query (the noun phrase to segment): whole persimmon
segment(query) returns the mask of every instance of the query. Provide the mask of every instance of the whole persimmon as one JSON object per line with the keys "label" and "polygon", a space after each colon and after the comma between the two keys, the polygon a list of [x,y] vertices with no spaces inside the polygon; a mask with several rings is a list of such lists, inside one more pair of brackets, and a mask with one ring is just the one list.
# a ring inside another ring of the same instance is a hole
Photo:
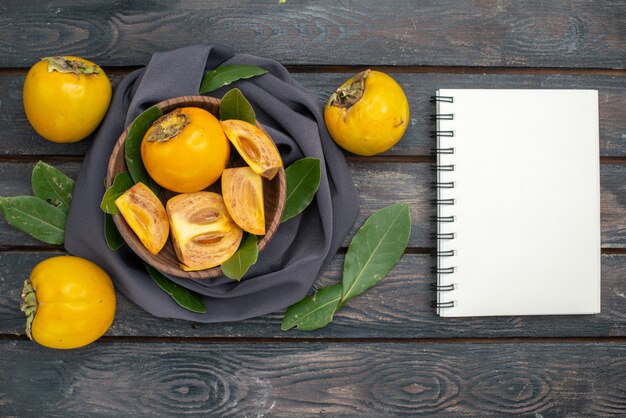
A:
{"label": "whole persimmon", "polygon": [[72,256],[55,256],[47,259],[37,264],[24,284],[21,308],[27,316],[26,332],[29,338],[46,347],[60,349],[70,349],[85,346],[102,336],[112,324],[116,308],[116,299],[113,284],[108,274],[96,264],[83,258]]}
{"label": "whole persimmon", "polygon": [[24,82],[23,95],[24,109],[28,120],[37,133],[49,141],[60,143],[70,143],[80,141],[92,133],[104,118],[110,103],[112,91],[110,82],[104,71],[96,64],[85,59],[73,56],[57,56],[43,58],[30,69]]}
{"label": "whole persimmon", "polygon": [[155,121],[145,134],[141,146],[141,154],[144,165],[150,177],[163,187],[171,191],[179,193],[189,193],[203,190],[219,179],[230,158],[230,144],[217,118],[207,111],[196,107],[183,107],[166,114]]}
{"label": "whole persimmon", "polygon": [[390,76],[382,72],[371,70],[366,70],[347,80],[331,95],[325,107],[324,118],[328,132],[336,143],[346,150],[358,155],[369,156],[385,152],[395,145],[403,136],[409,123],[410,113],[407,98],[401,86]]}

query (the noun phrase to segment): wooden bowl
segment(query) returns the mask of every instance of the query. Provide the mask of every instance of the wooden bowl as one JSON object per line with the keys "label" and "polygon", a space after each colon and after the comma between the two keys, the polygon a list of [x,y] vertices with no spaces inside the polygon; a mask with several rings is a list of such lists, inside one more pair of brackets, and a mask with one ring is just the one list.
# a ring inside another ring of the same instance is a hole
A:
{"label": "wooden bowl", "polygon": [[[183,278],[200,279],[215,278],[222,274],[220,266],[209,269],[189,272],[182,270],[169,237],[164,248],[156,256],[149,252],[143,245],[121,215],[113,215],[114,222],[122,237],[132,250],[145,262],[164,273]],[[286,192],[286,181],[284,168],[282,166],[277,175],[271,181],[263,178],[266,230],[266,235],[259,237],[258,248],[260,254],[278,228],[285,204]],[[201,96],[184,96],[163,101],[157,104],[164,115],[179,107],[198,107],[206,110],[218,117],[220,100],[214,98]],[[119,172],[127,170],[124,153],[124,145],[129,129],[128,127],[120,136],[115,145],[109,161],[106,179],[106,188],[110,187],[115,177]],[[232,146],[229,166],[234,167],[246,165]],[[207,190],[219,191],[219,180]],[[172,197],[175,193],[164,190],[165,199]],[[257,122],[258,127],[267,133],[261,125]]]}

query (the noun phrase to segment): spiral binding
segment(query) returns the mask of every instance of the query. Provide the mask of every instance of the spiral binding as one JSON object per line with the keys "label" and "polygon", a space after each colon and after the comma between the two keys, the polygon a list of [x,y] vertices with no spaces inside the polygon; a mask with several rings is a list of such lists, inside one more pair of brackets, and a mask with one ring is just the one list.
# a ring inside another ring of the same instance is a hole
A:
{"label": "spiral binding", "polygon": [[436,171],[453,171],[455,170],[455,166],[452,164],[435,164],[431,165],[431,170]]}
{"label": "spiral binding", "polygon": [[454,188],[454,182],[432,182],[430,186],[436,189],[439,188]]}
{"label": "spiral binding", "polygon": [[[431,218],[437,225],[454,223],[455,216],[441,216],[439,209],[444,206],[450,206],[455,204],[455,199],[447,197],[442,197],[440,191],[454,189],[455,185],[455,181],[442,181],[441,177],[444,173],[456,171],[454,164],[442,164],[439,156],[446,155],[450,155],[455,153],[455,148],[450,146],[440,147],[440,139],[445,137],[448,141],[456,136],[454,130],[440,129],[439,125],[440,121],[452,121],[456,116],[452,113],[434,113],[430,119],[437,122],[437,129],[431,132],[431,137],[436,139],[437,143],[436,147],[431,149],[431,154],[437,158],[437,163],[431,165],[431,170],[437,173],[437,180],[431,183],[431,187],[437,191],[437,198],[432,201],[438,208],[438,215]],[[438,266],[432,268],[432,272],[437,275],[437,282],[432,285],[432,289],[437,292],[449,292],[455,290],[455,284],[442,284],[441,281],[442,276],[455,273],[456,268],[452,266],[442,267]],[[437,232],[431,235],[439,242],[442,240],[453,240],[456,235],[452,232],[441,232],[440,227],[438,225]],[[455,307],[455,301],[438,302],[434,301],[431,305],[438,310]],[[454,97],[437,95],[430,98],[432,103],[442,102],[445,103],[454,103]],[[455,250],[439,250],[439,247],[435,253],[437,258],[452,257],[455,255]]]}
{"label": "spiral binding", "polygon": [[433,96],[430,98],[430,102],[432,103],[441,102],[454,103],[454,97],[450,96]]}
{"label": "spiral binding", "polygon": [[442,285],[432,284],[431,287],[432,290],[444,292],[447,291],[451,291],[455,290],[455,286],[454,284]]}
{"label": "spiral binding", "polygon": [[455,306],[455,301],[449,301],[445,302],[432,302],[431,306],[438,309],[447,308],[451,308]]}
{"label": "spiral binding", "polygon": [[432,215],[431,220],[436,223],[445,222],[447,223],[456,221],[455,220],[455,217],[453,216],[433,216]]}
{"label": "spiral binding", "polygon": [[431,149],[431,154],[437,156],[435,155],[444,154],[454,154],[454,148],[435,148]]}
{"label": "spiral binding", "polygon": [[436,131],[431,131],[431,137],[434,138],[446,137],[453,138],[455,134],[454,131],[448,130],[434,130]]}

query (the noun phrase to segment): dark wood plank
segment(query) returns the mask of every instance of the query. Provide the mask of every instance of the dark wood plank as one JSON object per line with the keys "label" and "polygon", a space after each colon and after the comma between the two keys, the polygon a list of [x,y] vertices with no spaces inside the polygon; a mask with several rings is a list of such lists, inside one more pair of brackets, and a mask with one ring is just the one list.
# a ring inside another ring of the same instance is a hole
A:
{"label": "dark wood plank", "polygon": [[[390,73],[401,84],[407,95],[411,111],[411,122],[402,140],[385,155],[429,155],[435,141],[430,138],[430,133],[435,127],[429,116],[434,113],[434,106],[429,100],[439,88],[460,88],[579,89],[596,89],[599,93],[600,156],[626,156],[626,148],[623,135],[626,130],[626,121],[623,116],[626,105],[626,77],[610,76],[540,75],[518,74],[490,74]],[[319,99],[321,103],[325,103],[330,92],[347,78],[350,74],[322,74],[294,73],[295,79]]]}
{"label": "dark wood plank", "polygon": [[[430,203],[430,199],[434,198],[434,194],[430,189],[430,173],[428,164],[405,164],[401,163],[381,164],[352,163],[351,168],[354,180],[359,190],[362,208],[361,213],[355,227],[360,225],[368,215],[392,202],[410,202],[412,206],[413,227],[411,237],[411,246],[431,246],[435,243],[429,237],[432,227],[428,218],[434,214],[434,208]],[[30,175],[34,162],[30,163],[0,163],[0,195],[9,196],[31,194]],[[32,246],[41,245],[38,241],[10,227],[4,219],[0,218],[0,245],[27,245]],[[75,177],[80,165],[80,162],[65,162],[54,165],[71,177]]]}
{"label": "dark wood plank", "polygon": [[626,414],[626,347],[625,343],[499,344],[256,344],[177,344],[97,343],[87,349],[68,351],[46,350],[28,342],[2,342],[0,392],[3,414],[14,416],[168,416],[194,413],[207,416],[482,416],[522,414],[529,416],[605,416]]}
{"label": "dark wood plank", "polygon": [[[0,142],[2,146],[0,150],[0,156],[25,155],[46,155],[81,156],[86,153],[93,140],[93,135],[77,143],[63,144],[51,142],[38,135],[29,123],[24,112],[23,99],[23,87],[25,76],[5,75],[0,75],[0,101],[2,112],[0,112]],[[112,82],[115,86],[121,80],[121,75],[111,77]]]}
{"label": "dark wood plank", "polygon": [[[618,176],[626,175],[626,165],[616,164],[601,165],[601,215],[602,243],[602,247],[623,248],[626,241],[626,180],[617,180]],[[604,209],[609,207],[620,207],[616,211]]]}
{"label": "dark wood plank", "polygon": [[[433,257],[426,255],[405,254],[389,276],[376,286],[352,301],[336,314],[331,325],[314,332],[280,331],[282,312],[235,323],[199,324],[177,320],[168,320],[152,317],[118,293],[117,316],[106,336],[135,337],[195,337],[296,338],[300,337],[319,338],[404,338],[553,337],[626,337],[626,313],[623,308],[626,298],[626,255],[606,255],[602,257],[602,313],[597,315],[565,316],[477,318],[439,318],[429,304],[436,297],[431,287],[435,280],[430,270],[435,262]],[[53,252],[0,252],[0,334],[11,335],[17,334],[24,335],[24,317],[19,308],[20,295],[23,281],[40,260],[63,253]],[[340,282],[344,257],[338,254],[322,274],[313,288]]]}
{"label": "dark wood plank", "polygon": [[[626,106],[626,77],[609,76],[545,75],[511,74],[460,74],[392,73],[406,91],[411,109],[411,123],[403,139],[385,155],[411,155],[428,156],[435,141],[430,138],[430,131],[434,129],[434,125],[430,118],[430,114],[434,113],[434,107],[428,100],[438,88],[556,88],[599,89],[600,114],[600,152],[602,156],[626,156],[626,148],[622,136],[626,129],[626,120],[623,116],[623,110]],[[0,99],[3,111],[0,115],[0,140],[3,145],[0,154],[6,156],[25,154],[30,155],[84,155],[93,139],[87,139],[75,144],[56,144],[43,140],[30,126],[24,114],[22,102],[23,76],[15,75],[0,75]],[[343,73],[294,73],[294,78],[324,104],[330,93],[350,75]],[[124,74],[116,73],[111,77],[114,85]]]}
{"label": "dark wood plank", "polygon": [[[405,202],[411,205],[412,228],[409,247],[434,247],[436,242],[429,236],[435,229],[429,218],[435,214],[435,208],[431,201],[435,196],[430,183],[435,180],[427,163],[411,163],[351,161],[349,167],[359,194],[361,210],[352,232],[370,215],[379,209],[392,203]],[[622,248],[626,246],[626,192],[623,186],[626,181],[626,165],[618,164],[602,164],[601,169],[602,239],[603,247]],[[0,195],[5,196],[32,194],[30,183],[31,171],[35,162],[28,163],[0,163]],[[0,246],[20,245],[39,246],[39,241],[11,228],[2,217],[0,221]],[[52,164],[71,177],[75,177],[81,163],[71,161]]]}
{"label": "dark wood plank", "polygon": [[87,5],[78,0],[67,0],[45,5],[34,2],[13,0],[3,2],[0,11],[0,67],[26,67],[42,56],[67,52],[95,60],[103,65],[145,65],[153,51],[170,49],[194,43],[218,43],[231,45],[243,52],[258,54],[289,64],[322,65],[410,65],[623,68],[626,64],[625,5],[618,1],[594,2],[564,1],[560,2],[530,1],[485,1],[474,3],[460,1],[430,2],[418,5],[409,0],[399,0],[392,2],[360,2],[356,0],[310,2],[291,0],[282,5],[272,1],[261,5],[255,2],[235,3],[225,0],[213,2],[189,1],[175,3],[145,2],[100,3]]}

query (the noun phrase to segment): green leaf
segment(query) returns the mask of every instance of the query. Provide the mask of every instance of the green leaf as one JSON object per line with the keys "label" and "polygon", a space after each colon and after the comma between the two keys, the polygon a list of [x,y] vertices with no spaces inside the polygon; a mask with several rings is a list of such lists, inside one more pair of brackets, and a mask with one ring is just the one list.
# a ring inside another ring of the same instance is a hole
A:
{"label": "green leaf", "polygon": [[255,125],[256,119],[255,112],[250,104],[239,89],[233,88],[224,95],[221,101],[219,115],[220,113],[220,120],[226,120],[233,119],[242,120]]}
{"label": "green leaf", "polygon": [[302,212],[312,201],[319,187],[321,175],[320,160],[316,158],[303,158],[293,163],[285,170],[287,186],[285,208],[280,222],[285,222]]}
{"label": "green leaf", "polygon": [[228,277],[234,280],[239,281],[252,265],[256,263],[258,256],[258,246],[257,248],[258,239],[256,235],[246,233],[238,249],[233,256],[221,265],[222,272]]}
{"label": "green leaf", "polygon": [[342,284],[336,284],[318,290],[314,295],[306,297],[300,301],[290,306],[286,311],[281,326],[281,330],[285,331],[295,327],[302,331],[310,331],[321,328],[325,326],[332,321],[334,313],[339,309],[339,303],[342,296]]}
{"label": "green leaf", "polygon": [[72,195],[75,184],[73,180],[57,169],[41,161],[39,161],[32,170],[31,182],[34,195],[42,199],[52,205],[59,208],[67,213],[71,203]]}
{"label": "green leaf", "polygon": [[161,273],[150,265],[144,264],[151,278],[156,282],[159,287],[171,296],[178,305],[192,312],[199,313],[205,313],[206,309],[202,297],[198,294],[187,289],[175,283],[167,278]]}
{"label": "green leaf", "polygon": [[142,182],[158,195],[160,191],[160,187],[156,183],[148,174],[143,164],[141,156],[141,145],[144,135],[150,127],[159,117],[163,115],[162,111],[156,106],[152,106],[143,112],[132,122],[125,141],[125,158],[128,171],[132,179],[135,183]]}
{"label": "green leaf", "polygon": [[111,214],[105,214],[104,223],[104,227],[105,239],[108,247],[115,251],[122,247],[125,242],[123,238],[119,232],[114,222]]}
{"label": "green leaf", "polygon": [[111,186],[104,193],[100,206],[103,211],[108,214],[118,214],[120,213],[114,201],[134,184],[128,172],[123,171],[116,175]]}
{"label": "green leaf", "polygon": [[38,197],[32,196],[17,196],[15,197],[0,197],[0,211],[10,225],[19,230],[28,234],[41,241],[51,244],[63,244],[64,240],[64,231],[67,215],[63,210],[49,204],[44,200]]}
{"label": "green leaf", "polygon": [[342,281],[343,289],[341,304],[345,304],[348,300],[362,293],[382,280],[395,265],[403,254],[409,239],[411,226],[409,208],[408,204],[394,204],[380,210],[369,217],[355,235],[352,240],[346,254]]}
{"label": "green leaf", "polygon": [[236,64],[219,67],[214,70],[210,70],[205,74],[200,87],[199,93],[204,94],[216,90],[221,87],[228,85],[235,81],[242,79],[246,79],[267,73],[267,70],[254,65],[246,65]]}

